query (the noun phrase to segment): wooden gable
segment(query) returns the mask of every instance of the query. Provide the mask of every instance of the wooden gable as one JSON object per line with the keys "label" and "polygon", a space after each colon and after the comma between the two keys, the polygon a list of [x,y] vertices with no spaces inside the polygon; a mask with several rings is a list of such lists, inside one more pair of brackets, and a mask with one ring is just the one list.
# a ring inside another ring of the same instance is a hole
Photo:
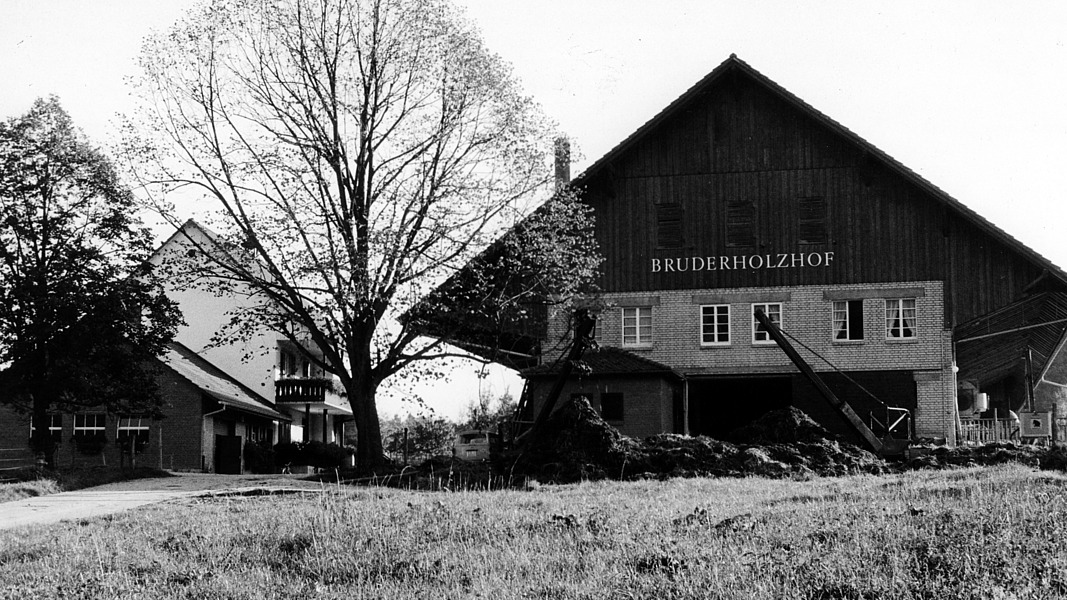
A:
{"label": "wooden gable", "polygon": [[601,287],[608,292],[670,289],[785,286],[935,280],[945,281],[947,327],[996,310],[1022,296],[1027,286],[1049,271],[1055,288],[1067,291],[1067,274],[845,128],[810,107],[733,56],[575,180],[596,212],[597,238],[606,259]]}

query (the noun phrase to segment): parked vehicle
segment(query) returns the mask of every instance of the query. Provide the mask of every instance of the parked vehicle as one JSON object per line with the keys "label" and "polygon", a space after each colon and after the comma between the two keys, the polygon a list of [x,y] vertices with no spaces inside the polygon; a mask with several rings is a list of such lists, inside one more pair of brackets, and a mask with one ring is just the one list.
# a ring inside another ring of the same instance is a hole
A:
{"label": "parked vehicle", "polygon": [[496,433],[485,430],[466,430],[457,433],[453,447],[453,456],[457,459],[467,461],[486,461],[501,449],[501,437]]}

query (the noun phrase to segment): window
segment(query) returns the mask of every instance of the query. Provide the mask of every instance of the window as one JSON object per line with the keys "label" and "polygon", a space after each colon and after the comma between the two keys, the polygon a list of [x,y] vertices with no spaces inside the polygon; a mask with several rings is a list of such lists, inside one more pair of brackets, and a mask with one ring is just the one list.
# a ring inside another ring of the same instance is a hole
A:
{"label": "window", "polygon": [[825,200],[821,197],[806,197],[797,199],[798,215],[797,223],[799,243],[807,245],[816,244],[824,244],[828,242],[827,227],[827,213]]}
{"label": "window", "polygon": [[[49,414],[49,425],[48,427],[49,433],[55,444],[61,443],[62,439],[63,419],[61,414]],[[32,417],[31,415],[30,435],[32,439],[36,429],[32,422]]]}
{"label": "window", "polygon": [[599,312],[590,312],[589,314],[594,320],[594,327],[592,333],[592,339],[598,346],[603,344],[604,340],[604,333],[605,321]]}
{"label": "window", "polygon": [[601,417],[606,421],[611,421],[620,422],[624,420],[624,416],[623,393],[602,393],[600,397],[601,403]]}
{"label": "window", "polygon": [[752,339],[753,343],[775,343],[768,331],[766,331],[755,317],[756,310],[761,310],[775,326],[781,327],[782,319],[782,303],[758,303],[752,305]]}
{"label": "window", "polygon": [[726,208],[725,231],[726,246],[731,247],[745,247],[755,245],[755,229],[756,222],[754,203],[741,201],[742,202],[729,202]]}
{"label": "window", "polygon": [[101,413],[93,414],[78,414],[74,415],[74,422],[73,435],[77,436],[104,435],[106,430],[106,415]]}
{"label": "window", "polygon": [[864,339],[863,320],[863,300],[843,300],[833,302],[833,339],[837,341],[860,340]]}
{"label": "window", "polygon": [[270,444],[273,440],[273,435],[270,426],[262,423],[256,423],[247,425],[246,433],[250,442],[263,443]]}
{"label": "window", "polygon": [[886,315],[886,340],[911,339],[917,338],[916,321],[917,314],[915,298],[885,299]]}
{"label": "window", "polygon": [[622,346],[640,346],[652,344],[652,307],[647,307],[622,308]]}
{"label": "window", "polygon": [[311,367],[311,363],[294,352],[282,350],[280,360],[280,376],[283,378],[307,378],[313,376],[313,372]]}
{"label": "window", "polygon": [[729,305],[707,305],[701,307],[701,345],[707,346],[712,345],[725,345],[730,343],[729,320]]}
{"label": "window", "polygon": [[118,419],[116,431],[116,440],[119,446],[124,452],[128,452],[130,448],[131,439],[134,451],[138,453],[143,452],[147,446],[149,441],[150,425],[151,421],[150,418],[143,416],[125,416]]}
{"label": "window", "polygon": [[683,210],[680,204],[656,204],[657,228],[657,248],[678,248],[684,246],[683,227]]}

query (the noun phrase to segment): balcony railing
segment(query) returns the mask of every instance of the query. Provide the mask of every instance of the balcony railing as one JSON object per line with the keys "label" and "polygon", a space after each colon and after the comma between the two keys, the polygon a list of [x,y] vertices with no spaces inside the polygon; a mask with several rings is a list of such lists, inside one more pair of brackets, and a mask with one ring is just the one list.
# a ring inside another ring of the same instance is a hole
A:
{"label": "balcony railing", "polygon": [[981,444],[1005,441],[1017,440],[1019,436],[1019,425],[1016,419],[966,419],[962,421],[962,438],[959,443],[968,444]]}
{"label": "balcony railing", "polygon": [[333,391],[333,382],[327,379],[311,378],[290,378],[275,381],[275,399],[278,404],[293,403],[301,404],[312,403],[321,403],[326,401],[327,393]]}

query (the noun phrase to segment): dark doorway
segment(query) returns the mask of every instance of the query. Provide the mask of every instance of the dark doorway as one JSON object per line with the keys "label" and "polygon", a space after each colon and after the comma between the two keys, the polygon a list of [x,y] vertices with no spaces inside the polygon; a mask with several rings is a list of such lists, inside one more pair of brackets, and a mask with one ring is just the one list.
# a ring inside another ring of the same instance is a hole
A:
{"label": "dark doorway", "polygon": [[238,436],[215,435],[214,463],[215,472],[221,474],[241,474],[242,437]]}
{"label": "dark doorway", "polygon": [[790,406],[792,398],[792,382],[790,376],[764,376],[760,377],[723,377],[688,380],[689,427],[691,435],[704,435],[720,439],[732,430],[748,424],[771,410],[783,409]]}

